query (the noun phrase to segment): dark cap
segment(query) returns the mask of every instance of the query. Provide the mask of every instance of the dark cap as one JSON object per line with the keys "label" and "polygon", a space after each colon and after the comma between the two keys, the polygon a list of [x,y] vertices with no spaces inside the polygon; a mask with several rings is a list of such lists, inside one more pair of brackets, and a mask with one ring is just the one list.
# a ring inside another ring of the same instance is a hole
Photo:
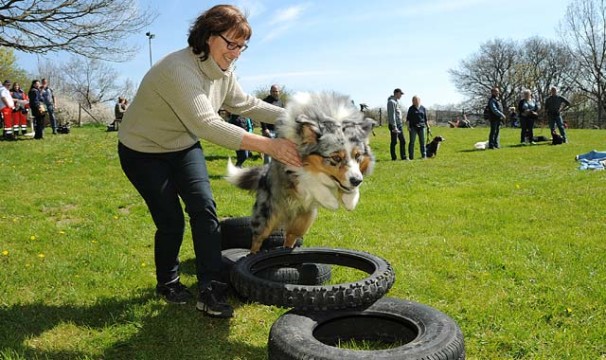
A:
{"label": "dark cap", "polygon": [[393,95],[399,94],[397,93],[404,94],[404,93],[400,88],[396,88],[393,93],[395,94]]}
{"label": "dark cap", "polygon": [[11,81],[9,80],[5,80],[3,83],[3,85],[8,85],[6,84],[10,85],[11,83]]}

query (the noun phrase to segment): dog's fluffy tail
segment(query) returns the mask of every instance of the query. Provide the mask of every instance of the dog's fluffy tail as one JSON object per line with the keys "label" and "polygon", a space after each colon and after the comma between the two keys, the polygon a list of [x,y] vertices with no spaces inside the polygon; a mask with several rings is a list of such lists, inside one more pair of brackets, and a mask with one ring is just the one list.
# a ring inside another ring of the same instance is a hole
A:
{"label": "dog's fluffy tail", "polygon": [[242,189],[253,191],[257,190],[259,186],[259,182],[264,173],[265,167],[254,167],[245,169],[236,167],[231,161],[231,157],[228,161],[227,170],[227,176],[225,177],[228,182]]}

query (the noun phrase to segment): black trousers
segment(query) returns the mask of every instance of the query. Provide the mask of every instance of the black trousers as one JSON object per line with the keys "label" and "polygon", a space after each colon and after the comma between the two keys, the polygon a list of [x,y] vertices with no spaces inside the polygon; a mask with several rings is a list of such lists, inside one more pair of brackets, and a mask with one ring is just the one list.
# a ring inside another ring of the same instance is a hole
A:
{"label": "black trousers", "polygon": [[398,133],[391,131],[395,128],[390,124],[389,127],[391,137],[390,148],[391,160],[397,160],[396,151],[396,146],[399,140],[399,147],[400,157],[402,160],[406,159],[406,142],[403,131],[402,132],[402,127],[398,127],[399,132]]}
{"label": "black trousers", "polygon": [[521,141],[522,143],[526,141],[531,142],[533,141],[534,134],[533,131],[535,122],[535,118],[531,117],[522,116],[520,117],[521,129]]}
{"label": "black trousers", "polygon": [[236,153],[236,158],[237,160],[235,166],[237,167],[241,167],[243,163],[247,160],[249,156],[249,152],[246,150],[237,150]]}
{"label": "black trousers", "polygon": [[44,134],[44,116],[36,115],[34,113],[34,138],[37,139],[42,139]]}
{"label": "black trousers", "polygon": [[501,120],[499,119],[490,119],[489,122],[490,122],[489,143],[489,148],[499,148],[500,146],[500,134]]}
{"label": "black trousers", "polygon": [[179,264],[179,253],[185,229],[184,215],[180,200],[182,199],[189,217],[196,260],[198,287],[203,288],[212,280],[221,281],[223,275],[223,266],[221,258],[221,242],[219,222],[216,212],[216,206],[212,193],[204,155],[201,145],[197,143],[186,150],[168,153],[144,153],[135,151],[119,143],[118,151],[123,171],[145,201],[150,212],[156,227],[154,252],[157,280],[159,284],[165,284],[175,280],[178,276]]}

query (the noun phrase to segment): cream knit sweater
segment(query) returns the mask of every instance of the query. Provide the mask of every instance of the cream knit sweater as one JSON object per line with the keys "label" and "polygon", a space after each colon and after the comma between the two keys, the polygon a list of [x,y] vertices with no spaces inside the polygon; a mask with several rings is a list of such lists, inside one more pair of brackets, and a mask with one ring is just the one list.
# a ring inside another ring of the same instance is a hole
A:
{"label": "cream knit sweater", "polygon": [[227,71],[221,70],[212,57],[203,62],[188,47],[168,55],[153,66],[144,77],[134,99],[124,115],[118,134],[120,142],[129,148],[141,152],[158,153],[179,151],[190,147],[201,138],[230,149],[239,150],[245,130],[224,121],[218,114],[218,110],[222,107],[235,114],[239,114],[262,122],[275,123],[276,119],[284,110],[244,93],[236,80],[232,65]]}

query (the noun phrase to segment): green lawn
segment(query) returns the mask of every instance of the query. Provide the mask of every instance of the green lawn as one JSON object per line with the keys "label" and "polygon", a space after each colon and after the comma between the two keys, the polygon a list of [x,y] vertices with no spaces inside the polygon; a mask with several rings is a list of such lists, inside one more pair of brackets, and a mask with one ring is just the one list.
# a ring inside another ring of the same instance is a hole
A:
{"label": "green lawn", "polygon": [[[395,268],[396,282],[388,295],[428,304],[451,316],[464,331],[468,359],[606,359],[606,171],[579,171],[573,156],[593,149],[606,150],[606,133],[602,130],[569,130],[570,143],[556,147],[544,143],[526,147],[518,146],[519,129],[502,129],[502,150],[475,151],[472,144],[487,139],[487,128],[464,129],[434,128],[432,134],[446,137],[436,159],[390,162],[388,130],[383,126],[370,141],[378,160],[373,174],[365,179],[356,211],[322,211],[304,242],[306,246],[342,247],[366,251],[385,258]],[[116,133],[107,133],[100,127],[73,128],[69,135],[46,135],[45,140],[0,141],[0,359],[265,359],[269,328],[286,309],[234,301],[235,317],[228,321],[206,318],[190,304],[183,307],[169,306],[154,297],[153,224],[144,203],[121,171],[116,152]],[[253,197],[222,180],[228,158],[236,153],[204,143],[220,217],[249,215]],[[184,284],[195,285],[192,244],[188,233],[182,251]],[[535,134],[550,136],[546,129],[537,129]],[[244,165],[261,164],[260,159]]]}

